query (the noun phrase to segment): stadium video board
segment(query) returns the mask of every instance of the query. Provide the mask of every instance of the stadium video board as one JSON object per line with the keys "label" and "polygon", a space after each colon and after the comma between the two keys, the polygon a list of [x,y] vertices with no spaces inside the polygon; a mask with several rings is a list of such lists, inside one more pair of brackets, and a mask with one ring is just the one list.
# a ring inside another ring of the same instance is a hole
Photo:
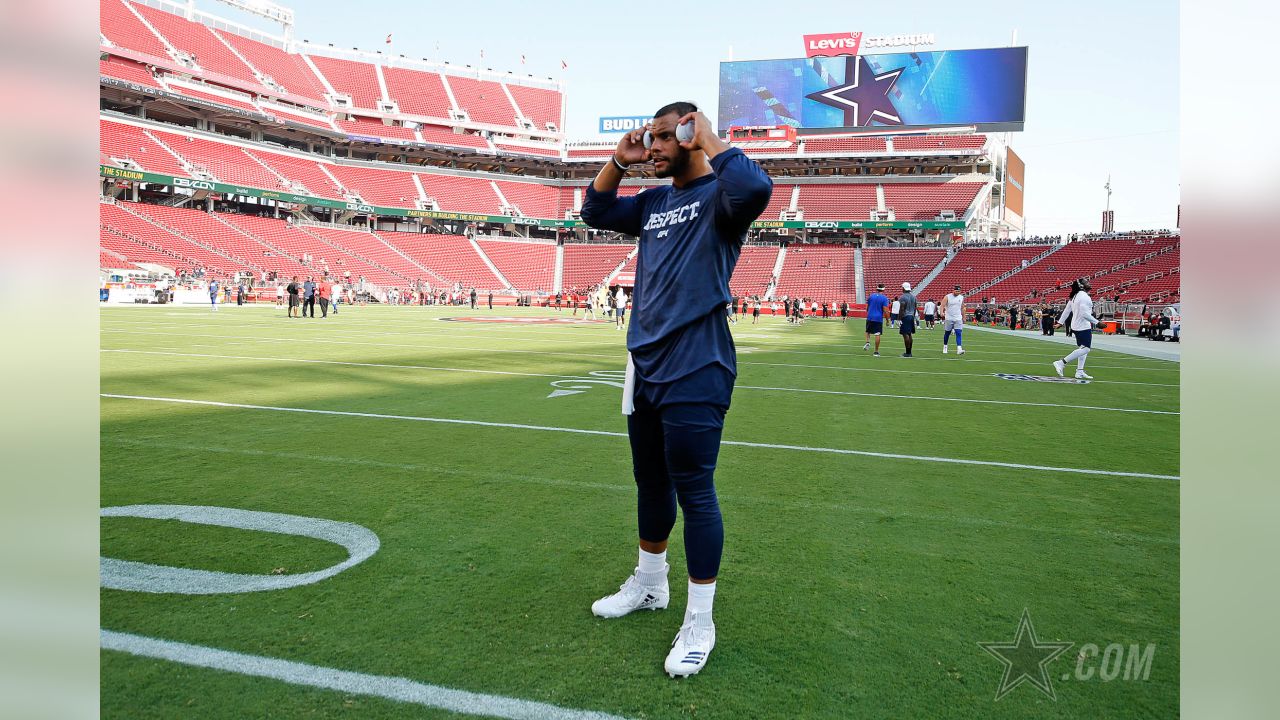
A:
{"label": "stadium video board", "polygon": [[975,125],[985,131],[1019,131],[1024,123],[1028,52],[1026,47],[895,53],[869,55],[721,62],[718,122],[721,134],[735,125],[790,125],[800,128],[847,128],[909,126]]}

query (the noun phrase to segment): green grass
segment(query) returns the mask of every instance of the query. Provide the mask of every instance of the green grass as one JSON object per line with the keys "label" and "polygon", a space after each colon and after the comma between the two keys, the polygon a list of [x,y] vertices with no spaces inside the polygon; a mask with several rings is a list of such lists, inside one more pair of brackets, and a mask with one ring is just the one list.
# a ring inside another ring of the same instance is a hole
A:
{"label": "green grass", "polygon": [[[106,629],[462,689],[643,718],[843,717],[1170,717],[1178,715],[1178,481],[739,446],[724,446],[716,476],[726,523],[726,546],[716,605],[718,644],[706,671],[676,682],[660,670],[684,606],[680,526],[672,539],[673,601],[670,610],[604,622],[590,615],[589,604],[622,582],[635,563],[634,493],[626,438],[377,418],[304,414],[106,398],[102,399],[102,506],[143,503],[213,505],[360,523],[380,536],[381,548],[372,558],[326,581],[293,589],[237,595],[181,596],[102,590],[101,621]],[[488,312],[430,308],[349,308],[326,320],[287,320],[271,309],[228,307],[215,315],[204,309],[107,309],[102,314],[102,349],[172,354],[102,352],[102,393],[625,432],[616,388],[601,385],[572,396],[549,398],[553,379],[622,369],[625,337],[611,327],[448,323],[436,318]],[[862,353],[861,322],[812,322],[799,328],[765,317],[759,326],[737,325],[740,371],[725,440],[1177,476],[1179,415],[794,392],[798,389],[1178,411],[1178,365],[1101,351],[1089,356],[1095,382],[1084,386],[1005,381],[996,372],[1047,374],[1061,346],[969,329],[965,357],[940,355],[941,329],[917,335],[916,360],[901,359],[899,336],[885,335],[885,358]],[[103,651],[103,717],[458,717],[441,711]],[[318,540],[164,521],[112,517],[101,522],[104,556],[228,572],[309,572],[341,561],[342,549]],[[1026,684],[994,702],[1002,666],[976,643],[1010,640],[1025,606],[1041,638],[1086,643],[1158,644],[1147,681],[1061,680],[1075,666],[1074,649],[1048,666],[1059,698],[1054,703]],[[534,316],[546,312],[507,309],[493,314]],[[512,373],[449,372],[439,367]]]}

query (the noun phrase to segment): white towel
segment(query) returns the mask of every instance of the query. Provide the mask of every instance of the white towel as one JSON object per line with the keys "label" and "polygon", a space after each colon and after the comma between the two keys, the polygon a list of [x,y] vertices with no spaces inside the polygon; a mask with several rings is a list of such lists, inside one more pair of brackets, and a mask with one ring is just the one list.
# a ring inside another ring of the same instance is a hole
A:
{"label": "white towel", "polygon": [[631,415],[634,411],[634,401],[635,369],[631,353],[628,351],[622,398],[621,410],[623,415]]}

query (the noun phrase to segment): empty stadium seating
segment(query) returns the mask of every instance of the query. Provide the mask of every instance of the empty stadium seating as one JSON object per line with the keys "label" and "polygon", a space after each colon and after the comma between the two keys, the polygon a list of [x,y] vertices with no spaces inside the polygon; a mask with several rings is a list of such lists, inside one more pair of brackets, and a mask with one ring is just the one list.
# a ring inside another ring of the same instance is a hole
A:
{"label": "empty stadium seating", "polygon": [[424,142],[433,144],[477,148],[489,148],[489,144],[483,137],[473,134],[455,132],[452,128],[432,125],[421,125],[418,130]]}
{"label": "empty stadium seating", "polygon": [[844,300],[853,301],[856,296],[855,250],[851,247],[832,245],[807,245],[793,244],[787,251],[777,285],[776,296],[799,297],[831,302]]}
{"label": "empty stadium seating", "polygon": [[357,117],[353,120],[338,119],[334,122],[341,130],[350,135],[359,135],[411,141],[416,141],[416,136],[413,130],[399,126],[385,124],[380,120]]}
{"label": "empty stadium seating", "polygon": [[188,161],[204,167],[220,181],[232,184],[242,184],[261,189],[281,189],[281,184],[278,178],[261,165],[253,161],[242,148],[202,138],[154,131],[155,136]]}
{"label": "empty stadium seating", "polygon": [[789,208],[792,196],[794,185],[781,185],[775,183],[769,203],[759,217],[762,220],[775,220],[779,219],[781,211]]}
{"label": "empty stadium seating", "polygon": [[100,120],[100,146],[103,153],[113,158],[130,160],[138,164],[146,171],[184,177],[189,176],[179,161],[151,138],[140,127],[104,120]]}
{"label": "empty stadium seating", "polygon": [[873,152],[886,152],[886,140],[882,137],[865,137],[832,138],[810,137],[804,140],[804,153],[821,153],[840,152],[844,153]]}
{"label": "empty stadium seating", "polygon": [[[370,264],[322,240],[325,229],[315,232],[316,228],[296,226],[283,220],[246,215],[220,214],[221,219],[241,229],[300,263],[304,255],[311,257],[306,274],[317,276],[327,273],[333,276],[345,276],[348,272],[352,281],[362,277],[375,284],[393,286],[405,282],[404,278]],[[347,235],[347,231],[340,231],[343,238]]]}
{"label": "empty stadium seating", "polygon": [[274,106],[264,106],[263,111],[279,119],[301,124],[311,127],[333,132],[333,126],[327,116],[323,117],[315,116],[300,112],[294,112]]}
{"label": "empty stadium seating", "polygon": [[745,245],[742,249],[736,266],[729,282],[731,294],[741,297],[759,295],[763,297],[773,277],[773,271],[780,247],[768,246]]}
{"label": "empty stadium seating", "polygon": [[449,76],[448,82],[460,107],[466,110],[471,120],[475,122],[509,126],[515,126],[515,110],[499,83],[455,76]]}
{"label": "empty stadium seating", "polygon": [[170,90],[188,97],[215,103],[249,112],[258,113],[263,112],[252,101],[252,97],[246,96],[229,97],[225,95],[217,94],[175,84],[170,86]]}
{"label": "empty stadium seating", "polygon": [[495,215],[500,214],[500,201],[489,180],[480,178],[419,173],[419,177],[428,196],[436,200],[442,210],[490,214]]}
{"label": "empty stadium seating", "polygon": [[240,262],[266,270],[273,270],[284,276],[307,270],[291,257],[276,252],[230,225],[219,220],[219,216],[196,209],[168,207],[157,205],[130,205],[134,211],[147,216],[167,227],[210,246]]}
{"label": "empty stadium seating", "polygon": [[187,20],[174,14],[134,2],[132,6],[176,48],[188,54],[205,73],[214,73],[236,81],[246,88],[262,88],[251,69],[220,41],[207,26]]}
{"label": "empty stadium seating", "polygon": [[538,130],[547,130],[547,123],[553,123],[557,129],[563,128],[562,115],[562,97],[560,93],[552,90],[534,87],[508,84],[507,87],[523,114],[530,119]]}
{"label": "empty stadium seating", "polygon": [[402,113],[445,119],[450,117],[450,109],[449,99],[439,73],[389,66],[382,69],[390,98],[396,101]]}
{"label": "empty stadium seating", "polygon": [[534,155],[544,157],[550,157],[559,158],[561,153],[558,149],[541,147],[534,147],[523,145],[509,143],[505,143],[495,140],[495,146],[500,150],[507,153],[518,153],[528,155]]}
{"label": "empty stadium seating", "polygon": [[893,136],[894,151],[929,150],[981,149],[985,144],[987,138],[983,135],[953,135],[941,136],[933,135],[911,136]]}
{"label": "empty stadium seating", "polygon": [[347,189],[356,191],[366,202],[383,206],[401,208],[415,208],[419,195],[411,172],[398,172],[351,166],[335,165],[330,167],[330,171],[338,178]]}
{"label": "empty stadium seating", "polygon": [[564,247],[564,262],[562,284],[566,287],[586,288],[602,281],[622,262],[635,246],[627,244],[591,244],[567,243]]}
{"label": "empty stadium seating", "polygon": [[425,271],[410,260],[390,247],[377,235],[360,228],[345,229],[326,226],[318,226],[304,225],[299,228],[307,233],[318,237],[339,248],[346,254],[375,266],[376,270],[366,272],[366,278],[376,283],[398,286],[408,280],[414,280],[426,275]]}
{"label": "empty stadium seating", "polygon": [[137,18],[123,0],[100,0],[100,31],[108,40],[121,47],[160,59],[168,63],[172,62],[162,41]]}
{"label": "empty stadium seating", "polygon": [[100,222],[119,234],[151,243],[180,261],[174,269],[180,271],[204,267],[208,274],[219,277],[228,277],[237,272],[254,270],[248,265],[212,251],[206,247],[189,241],[145,218],[155,218],[151,213],[159,206],[123,202],[116,204],[100,204]]}
{"label": "empty stadium seating", "polygon": [[798,207],[804,210],[804,220],[866,220],[870,218],[870,211],[877,208],[875,184],[857,184],[855,185],[801,185]]}
{"label": "empty stadium seating", "polygon": [[498,188],[510,203],[516,205],[524,216],[540,218],[557,218],[561,214],[559,193],[556,187],[532,183],[512,182],[505,182],[499,181]]}
{"label": "empty stadium seating", "polygon": [[[481,249],[507,280],[516,288],[523,291],[549,290],[553,288],[554,280],[556,245],[552,243],[535,243],[501,240],[476,240]],[[565,287],[573,287],[566,282]]]}
{"label": "empty stadium seating", "polygon": [[146,66],[126,59],[113,56],[109,56],[104,60],[100,60],[100,74],[106,76],[130,82],[139,85],[156,89],[163,89],[152,73]]}
{"label": "empty stadium seating", "polygon": [[103,224],[100,228],[100,263],[104,261],[103,254],[109,253],[112,257],[109,261],[114,263],[103,267],[127,267],[135,263],[148,263],[174,269],[184,268],[189,264],[174,253],[168,253],[144,243],[149,233],[145,230],[141,238],[135,238],[126,231],[118,227],[120,223],[111,223],[108,211],[103,213]]}
{"label": "empty stadium seating", "polygon": [[370,64],[312,54],[308,56],[336,92],[350,95],[355,108],[377,109],[381,96],[374,66]]}
{"label": "empty stadium seating", "polygon": [[929,183],[884,183],[885,208],[894,210],[896,221],[911,221],[932,220],[943,210],[952,210],[958,218],[963,216],[984,184],[980,182],[954,182],[941,184]]}
{"label": "empty stadium seating", "polygon": [[379,231],[379,236],[423,266],[431,270],[450,284],[458,283],[465,287],[490,288],[501,288],[502,284],[477,254],[467,238],[460,236],[384,231]]}
{"label": "empty stadium seating", "polygon": [[1023,261],[1029,261],[1050,248],[1046,245],[1029,246],[961,248],[946,267],[926,288],[930,296],[940,297],[950,292],[955,285],[959,284],[966,295],[982,284],[1011,270],[1021,267]]}
{"label": "empty stadium seating", "polygon": [[326,198],[340,199],[342,195],[337,185],[321,170],[318,161],[276,153],[257,150],[246,150],[249,154],[268,165],[278,173],[289,180],[301,183],[311,195]]}
{"label": "empty stadium seating", "polygon": [[[1040,261],[983,291],[982,295],[1004,300],[1029,298],[1034,290],[1037,298],[1047,298],[1051,301],[1067,297],[1071,281],[1082,276],[1090,276],[1095,289],[1112,284],[1105,274],[1124,269],[1133,261],[1144,262],[1144,257],[1179,242],[1177,237],[1139,243],[1133,239],[1124,238],[1069,243]],[[1093,277],[1099,273],[1105,273],[1098,277]]]}
{"label": "empty stadium seating", "polygon": [[214,30],[213,32],[223,38],[250,62],[252,66],[283,88],[287,94],[309,99],[317,107],[327,106],[323,99],[325,91],[320,81],[306,64],[300,55],[289,53],[278,47],[241,36],[231,32],[221,32]]}
{"label": "empty stadium seating", "polygon": [[886,293],[891,297],[900,293],[902,282],[910,282],[914,288],[946,256],[946,250],[942,248],[877,248],[864,248],[863,255],[864,288],[867,295],[874,291],[877,284],[882,283],[886,286]]}
{"label": "empty stadium seating", "polygon": [[586,158],[607,160],[613,153],[613,148],[604,147],[606,148],[569,148],[566,153],[568,158],[573,159],[582,159]]}

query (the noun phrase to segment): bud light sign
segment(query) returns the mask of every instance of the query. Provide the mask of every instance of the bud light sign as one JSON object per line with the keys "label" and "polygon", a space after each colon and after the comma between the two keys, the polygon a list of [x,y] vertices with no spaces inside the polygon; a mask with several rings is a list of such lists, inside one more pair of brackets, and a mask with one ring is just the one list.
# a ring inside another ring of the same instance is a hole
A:
{"label": "bud light sign", "polygon": [[628,132],[641,129],[652,119],[648,116],[623,116],[619,117],[601,117],[599,120],[599,133],[619,133]]}

